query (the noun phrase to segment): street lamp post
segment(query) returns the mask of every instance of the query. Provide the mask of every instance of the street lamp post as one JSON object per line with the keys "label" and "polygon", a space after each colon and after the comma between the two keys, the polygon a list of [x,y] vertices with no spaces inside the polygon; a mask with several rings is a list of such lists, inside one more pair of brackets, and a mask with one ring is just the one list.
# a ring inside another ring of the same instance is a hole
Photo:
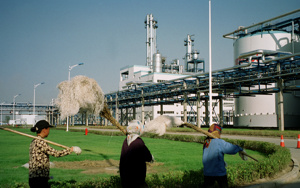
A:
{"label": "street lamp post", "polygon": [[2,117],[3,113],[2,108],[3,104],[5,104],[5,102],[2,102],[1,105],[1,126],[3,123]]}
{"label": "street lamp post", "polygon": [[[68,80],[70,83],[70,73],[73,68],[84,64],[85,63],[80,63],[78,64],[74,64],[76,65],[69,66]],[[66,131],[68,131],[69,120],[69,116],[67,116],[67,126]]]}
{"label": "street lamp post", "polygon": [[209,121],[209,127],[212,123],[212,119],[213,121],[212,114],[212,60],[211,56],[212,58],[211,51],[211,0],[209,0],[209,110],[210,114]]}
{"label": "street lamp post", "polygon": [[70,81],[70,73],[73,68],[77,66],[83,65],[85,63],[78,63],[80,64],[76,64],[71,66],[69,66],[69,68],[68,81]]}
{"label": "street lamp post", "polygon": [[[35,116],[35,91],[36,87],[38,87],[40,85],[44,84],[44,82],[40,82],[42,83],[35,84],[34,87],[34,91],[33,104],[33,115]],[[33,118],[35,119],[35,117]]]}
{"label": "street lamp post", "polygon": [[[54,99],[52,99],[50,103],[51,108],[50,106],[51,112],[49,112],[49,123],[50,121],[52,126],[54,123],[54,112],[53,108],[54,104]],[[51,116],[52,114],[52,118]]]}
{"label": "street lamp post", "polygon": [[15,109],[14,111],[15,107],[14,109],[15,103],[15,98],[21,95],[22,94],[18,94],[14,96],[13,101],[13,126],[14,128],[15,120]]}

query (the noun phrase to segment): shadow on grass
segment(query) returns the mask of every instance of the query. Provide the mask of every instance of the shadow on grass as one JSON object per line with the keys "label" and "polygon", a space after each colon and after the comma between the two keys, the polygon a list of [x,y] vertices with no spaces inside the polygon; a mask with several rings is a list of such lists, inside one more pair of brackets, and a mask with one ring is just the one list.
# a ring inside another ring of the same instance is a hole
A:
{"label": "shadow on grass", "polygon": [[118,167],[118,166],[113,164],[109,158],[109,156],[102,153],[98,153],[93,151],[89,149],[83,149],[81,150],[89,152],[102,156],[104,158],[108,165],[109,164],[111,166]]}

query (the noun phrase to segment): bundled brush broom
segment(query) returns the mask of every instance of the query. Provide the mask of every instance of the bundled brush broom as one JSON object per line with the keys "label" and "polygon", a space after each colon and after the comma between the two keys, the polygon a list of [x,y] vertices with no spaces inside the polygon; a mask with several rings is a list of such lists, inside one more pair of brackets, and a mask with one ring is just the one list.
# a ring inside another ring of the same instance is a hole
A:
{"label": "bundled brush broom", "polygon": [[105,118],[110,121],[113,125],[117,126],[120,130],[121,131],[126,135],[127,133],[127,131],[120,125],[118,121],[116,121],[116,119],[112,116],[107,104],[105,102],[103,110],[100,112],[100,116],[104,117]]}
{"label": "bundled brush broom", "polygon": [[153,120],[145,124],[145,132],[149,132],[157,134],[160,136],[161,136],[164,134],[165,134],[167,128],[176,127],[177,127],[183,124],[184,122],[180,120],[180,119],[173,116],[162,115],[160,116],[159,116]]}
{"label": "bundled brush broom", "polygon": [[57,87],[58,87],[60,91],[58,97],[55,101],[56,104],[60,110],[61,116],[63,119],[69,116],[71,116],[76,114],[80,111],[78,110],[85,111],[90,114],[98,115],[103,110],[104,106],[105,99],[104,98],[104,94],[102,90],[95,80],[82,75],[74,77],[71,81],[64,81],[60,83]]}
{"label": "bundled brush broom", "polygon": [[99,115],[109,120],[112,124],[116,126],[126,135],[126,131],[116,120],[112,115],[105,101],[104,94],[102,90],[95,80],[91,78],[84,76],[80,75],[73,78],[69,81],[65,81],[61,82],[58,86],[60,92],[55,102],[59,109],[61,114],[61,118],[65,118],[69,116],[72,116],[76,114],[80,111],[85,111],[90,114]]}

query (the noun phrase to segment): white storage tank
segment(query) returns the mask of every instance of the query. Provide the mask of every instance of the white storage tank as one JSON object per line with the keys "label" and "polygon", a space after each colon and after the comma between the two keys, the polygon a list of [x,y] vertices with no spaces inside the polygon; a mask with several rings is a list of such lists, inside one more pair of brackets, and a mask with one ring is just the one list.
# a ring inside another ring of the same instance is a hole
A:
{"label": "white storage tank", "polygon": [[[276,94],[272,94],[270,95],[259,95],[248,97],[243,96],[235,99],[235,107],[234,126],[253,127],[277,127],[276,102]],[[293,43],[291,40],[292,36],[290,32],[271,30],[254,33],[241,35],[234,41],[234,53],[235,65],[238,61],[238,58],[241,54],[260,49],[263,50],[280,51],[296,53],[299,52],[299,36],[295,35]],[[300,98],[294,93],[290,93],[288,94],[284,93],[284,97],[285,127],[291,127],[296,126],[300,119],[300,110],[293,106],[300,106]]]}
{"label": "white storage tank", "polygon": [[160,53],[158,52],[154,54],[153,57],[153,64],[154,64],[153,68],[153,72],[161,73],[162,71],[162,57]]}

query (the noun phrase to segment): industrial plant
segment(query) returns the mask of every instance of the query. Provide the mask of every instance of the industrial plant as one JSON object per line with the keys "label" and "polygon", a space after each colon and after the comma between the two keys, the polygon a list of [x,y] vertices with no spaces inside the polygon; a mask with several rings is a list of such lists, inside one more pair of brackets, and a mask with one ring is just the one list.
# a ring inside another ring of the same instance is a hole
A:
{"label": "industrial plant", "polygon": [[[157,32],[158,28],[157,21],[152,14],[147,14],[144,22],[146,30],[146,48],[145,61],[138,65],[126,65],[120,69],[120,78],[118,91],[105,94],[106,101],[113,115],[121,125],[127,125],[130,120],[137,119],[144,123],[162,115],[167,115],[179,118],[184,122],[192,123],[198,126],[209,126],[209,113],[212,113],[212,120],[223,126],[246,127],[267,127],[280,129],[297,127],[300,117],[300,113],[297,108],[300,104],[299,82],[300,76],[300,9],[248,26],[241,26],[232,32],[223,35],[224,39],[232,39],[234,51],[232,66],[221,70],[212,70],[212,79],[209,79],[209,74],[205,69],[206,60],[202,58],[200,51],[194,48],[194,35],[188,33],[182,41],[187,50],[181,54],[183,58],[168,59],[158,50]],[[36,114],[32,113],[33,104],[15,103],[11,104],[1,104],[1,123],[5,121],[2,118],[8,116],[13,120],[13,124],[33,124],[32,119],[26,117],[32,115],[45,118],[53,124],[63,124],[67,120],[61,120],[59,111],[53,102],[51,105],[36,105]],[[109,123],[105,118],[85,115],[76,115],[72,120],[71,124],[86,124],[90,123],[103,125]],[[209,100],[209,83],[212,83],[212,101]]]}
{"label": "industrial plant", "polygon": [[[247,27],[241,26],[236,30],[223,36],[224,38],[233,40],[234,58],[233,67],[222,70],[213,71],[213,93],[212,110],[208,106],[208,74],[205,70],[205,60],[199,57],[199,52],[193,48],[193,36],[188,34],[184,42],[186,49],[183,65],[180,65],[180,59],[175,59],[168,62],[158,51],[156,37],[157,23],[152,14],[148,15],[145,20],[147,37],[146,46],[146,65],[129,65],[120,69],[120,76],[119,91],[107,94],[107,100],[113,110],[116,117],[124,125],[132,119],[138,119],[144,122],[154,119],[158,116],[163,114],[177,117],[186,122],[191,122],[199,126],[208,125],[208,112],[212,111],[214,121],[223,125],[242,127],[278,127],[282,129],[286,127],[295,127],[299,121],[300,114],[296,107],[300,104],[298,89],[298,70],[300,46],[299,39],[299,9]],[[290,72],[284,75],[286,71]]]}

